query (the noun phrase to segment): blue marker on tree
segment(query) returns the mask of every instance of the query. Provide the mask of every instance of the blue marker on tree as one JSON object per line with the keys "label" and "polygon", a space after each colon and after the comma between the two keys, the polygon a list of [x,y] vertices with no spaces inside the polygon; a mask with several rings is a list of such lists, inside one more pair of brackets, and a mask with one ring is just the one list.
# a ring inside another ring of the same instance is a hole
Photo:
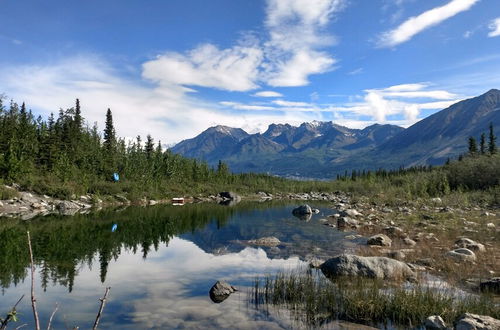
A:
{"label": "blue marker on tree", "polygon": [[119,174],[115,172],[114,174],[113,172],[113,180],[116,182],[120,181],[119,180]]}
{"label": "blue marker on tree", "polygon": [[113,224],[111,231],[114,232],[117,230],[117,224]]}

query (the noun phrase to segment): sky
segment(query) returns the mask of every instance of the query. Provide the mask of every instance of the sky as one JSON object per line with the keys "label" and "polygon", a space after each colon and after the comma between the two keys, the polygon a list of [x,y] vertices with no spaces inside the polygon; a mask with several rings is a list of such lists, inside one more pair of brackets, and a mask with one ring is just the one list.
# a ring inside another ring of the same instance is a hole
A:
{"label": "sky", "polygon": [[270,123],[288,123],[295,125],[313,120],[334,122],[352,128],[362,128],[375,123],[400,125],[406,127],[460,100],[479,95],[493,88],[500,88],[500,1],[496,0],[138,0],[77,1],[56,0],[0,0],[0,92],[6,101],[24,102],[36,114],[45,116],[74,106],[76,97],[80,99],[83,115],[91,127],[95,121],[102,130],[106,109],[111,108],[118,136],[130,138],[151,134],[155,140],[170,145],[194,136],[211,126],[222,125],[242,128],[250,133],[263,132]]}

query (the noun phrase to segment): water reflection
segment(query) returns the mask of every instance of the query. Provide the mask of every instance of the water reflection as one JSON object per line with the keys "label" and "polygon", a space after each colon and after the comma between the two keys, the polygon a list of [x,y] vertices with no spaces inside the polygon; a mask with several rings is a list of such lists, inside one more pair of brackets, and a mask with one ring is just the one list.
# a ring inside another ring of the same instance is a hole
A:
{"label": "water reflection", "polygon": [[[46,323],[56,301],[62,304],[55,325],[57,329],[79,325],[81,329],[91,327],[98,305],[98,300],[107,285],[112,287],[105,314],[100,323],[101,328],[168,328],[289,328],[293,321],[282,315],[278,317],[248,307],[245,287],[250,286],[255,277],[285,269],[305,266],[304,260],[312,255],[322,257],[349,248],[342,239],[344,234],[321,225],[317,220],[330,211],[324,208],[307,223],[291,216],[293,205],[273,204],[241,204],[231,208],[215,205],[186,205],[182,207],[161,206],[146,208],[132,208],[119,212],[107,211],[68,218],[53,216],[26,223],[9,220],[0,224],[0,279],[4,291],[0,304],[0,311],[6,311],[23,293],[29,293],[29,281],[24,281],[29,260],[26,247],[26,229],[31,231],[38,276],[37,281],[38,302],[42,321]],[[211,286],[220,278],[243,290],[233,294],[221,304],[212,304],[207,293]],[[277,247],[257,248],[245,245],[245,241],[268,236],[276,236],[282,243]],[[23,322],[31,322],[29,299],[25,299],[19,310],[24,316]],[[110,229],[117,224],[115,233]]]}

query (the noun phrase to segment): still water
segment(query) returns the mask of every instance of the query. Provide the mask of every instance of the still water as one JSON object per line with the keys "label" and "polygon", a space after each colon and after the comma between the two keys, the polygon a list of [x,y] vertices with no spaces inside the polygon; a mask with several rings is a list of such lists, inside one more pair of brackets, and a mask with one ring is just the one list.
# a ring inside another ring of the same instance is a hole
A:
{"label": "still water", "polygon": [[[53,322],[55,329],[91,328],[99,308],[99,300],[108,285],[111,289],[99,329],[240,328],[265,328],[274,329],[296,327],[296,323],[287,313],[257,310],[249,301],[247,291],[256,277],[306,266],[308,260],[314,257],[323,258],[354,248],[354,243],[343,238],[348,234],[323,225],[321,220],[333,212],[327,204],[310,204],[320,209],[320,213],[307,220],[296,218],[291,213],[297,203],[263,203],[243,203],[231,207],[209,204],[176,206],[132,207],[122,210],[106,210],[86,215],[77,215],[72,217],[48,216],[26,222],[14,220],[0,219],[0,282],[2,289],[0,300],[0,311],[2,318],[21,295],[26,294],[18,309],[19,322],[12,324],[9,329],[28,322],[28,329],[32,329],[32,316],[30,298],[29,256],[27,246],[26,230],[30,230],[36,267],[36,295],[42,328],[46,328],[49,317],[56,303],[60,305]],[[208,296],[209,288],[220,278],[241,289],[220,304],[213,303]],[[276,247],[260,247],[249,245],[247,241],[270,236],[277,237],[282,243]],[[116,231],[111,230],[116,223]]]}

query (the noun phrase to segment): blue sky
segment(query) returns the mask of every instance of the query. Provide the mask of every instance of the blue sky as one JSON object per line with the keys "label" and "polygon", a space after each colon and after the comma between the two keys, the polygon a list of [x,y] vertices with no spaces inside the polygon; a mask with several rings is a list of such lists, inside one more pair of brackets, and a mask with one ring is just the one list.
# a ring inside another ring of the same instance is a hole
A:
{"label": "blue sky", "polygon": [[168,144],[192,137],[210,126],[220,124],[242,128],[250,132],[264,131],[269,123],[290,123],[295,125],[311,120],[331,120],[349,127],[359,128],[378,122],[407,126],[459,100],[481,94],[492,88],[500,88],[500,2],[496,0],[152,0],[145,1],[117,0],[100,1],[33,0],[3,0],[0,16],[0,92],[18,102],[25,102],[34,112],[44,115],[72,106],[79,97],[88,123],[98,122],[101,128],[106,108],[111,107],[119,135],[127,137],[150,134]]}

